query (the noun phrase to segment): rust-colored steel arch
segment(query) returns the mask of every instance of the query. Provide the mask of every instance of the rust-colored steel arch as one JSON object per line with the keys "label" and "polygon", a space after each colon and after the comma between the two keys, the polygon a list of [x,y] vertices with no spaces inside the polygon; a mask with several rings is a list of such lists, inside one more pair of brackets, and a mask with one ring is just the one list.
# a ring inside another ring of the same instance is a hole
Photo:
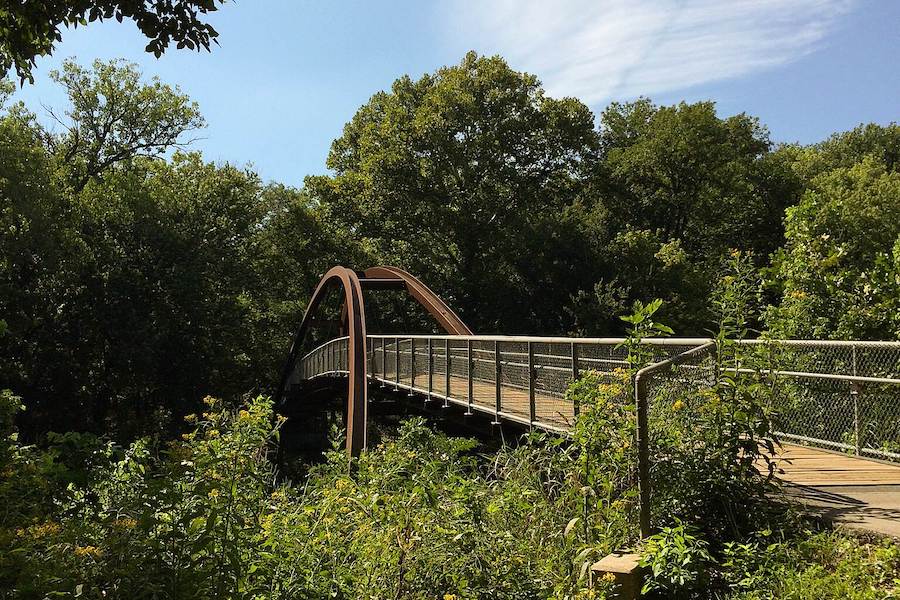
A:
{"label": "rust-colored steel arch", "polygon": [[302,343],[314,320],[316,311],[332,285],[339,284],[344,293],[343,306],[341,312],[342,334],[348,336],[348,371],[347,437],[346,446],[349,456],[357,456],[367,445],[367,386],[366,357],[367,345],[364,300],[362,291],[364,287],[396,289],[404,289],[431,314],[445,331],[452,335],[473,335],[472,331],[443,300],[417,278],[402,269],[388,266],[378,266],[367,269],[360,274],[344,266],[335,266],[324,275],[315,289],[300,325],[294,337],[275,398],[278,403],[283,402],[286,388],[302,347]]}
{"label": "rust-colored steel arch", "polygon": [[432,315],[446,332],[453,335],[474,335],[471,330],[450,308],[447,304],[422,282],[407,272],[398,268],[389,266],[377,266],[364,270],[365,280],[389,280],[402,281],[409,293]]}
{"label": "rust-colored steel arch", "polygon": [[316,311],[332,285],[336,283],[340,285],[344,294],[344,305],[347,316],[346,320],[347,334],[349,339],[348,350],[349,375],[348,380],[347,431],[346,445],[348,453],[352,456],[356,456],[366,447],[367,395],[366,346],[365,314],[361,284],[357,275],[353,270],[340,266],[335,266],[324,275],[315,289],[296,333],[283,371],[276,397],[276,402],[283,402],[285,389],[301,349],[303,340],[313,321]]}

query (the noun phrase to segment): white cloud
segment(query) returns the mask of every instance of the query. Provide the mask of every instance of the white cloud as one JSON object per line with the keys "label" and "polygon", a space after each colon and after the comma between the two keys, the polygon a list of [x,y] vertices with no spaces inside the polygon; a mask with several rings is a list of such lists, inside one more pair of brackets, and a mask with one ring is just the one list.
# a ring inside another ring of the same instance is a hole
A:
{"label": "white cloud", "polygon": [[457,40],[484,53],[504,55],[514,67],[538,74],[551,96],[573,95],[591,104],[616,99],[674,91],[710,82],[737,77],[791,62],[816,50],[841,17],[851,9],[855,0],[486,0],[480,2],[460,0],[441,16]]}

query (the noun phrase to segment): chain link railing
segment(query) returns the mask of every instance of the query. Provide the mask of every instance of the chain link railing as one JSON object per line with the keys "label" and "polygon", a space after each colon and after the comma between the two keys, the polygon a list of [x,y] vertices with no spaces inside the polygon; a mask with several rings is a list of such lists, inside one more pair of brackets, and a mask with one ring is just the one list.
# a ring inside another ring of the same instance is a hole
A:
{"label": "chain link railing", "polygon": [[768,370],[778,384],[775,409],[778,434],[783,440],[807,444],[885,459],[900,460],[900,342],[773,340],[753,340],[741,342],[745,357],[753,356],[757,369]]}
{"label": "chain link railing", "polygon": [[[384,385],[423,395],[426,399],[464,406],[467,412],[491,413],[497,421],[505,419],[558,432],[572,425],[577,409],[565,399],[565,391],[573,379],[586,369],[606,374],[626,367],[627,350],[621,338],[564,338],[501,336],[372,336],[368,337],[367,368],[369,379]],[[738,341],[741,371],[766,370],[777,383],[777,434],[785,440],[892,460],[900,459],[900,342],[773,340]],[[322,344],[300,360],[294,380],[348,373],[346,336]],[[711,341],[703,338],[659,338],[646,341],[648,363],[661,362]],[[653,386],[688,383],[685,369],[678,369]],[[711,376],[707,369],[691,381],[698,384]]]}

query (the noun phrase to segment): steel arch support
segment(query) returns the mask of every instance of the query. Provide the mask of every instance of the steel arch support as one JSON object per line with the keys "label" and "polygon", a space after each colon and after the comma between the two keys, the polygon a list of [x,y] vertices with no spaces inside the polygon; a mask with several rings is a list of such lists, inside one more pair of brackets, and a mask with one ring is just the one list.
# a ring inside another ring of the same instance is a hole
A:
{"label": "steel arch support", "polygon": [[353,270],[340,266],[336,266],[329,270],[322,278],[314,291],[293,341],[276,396],[276,402],[283,402],[285,389],[299,354],[303,340],[311,325],[313,316],[332,285],[338,284],[343,289],[347,329],[346,334],[349,338],[348,349],[348,390],[346,446],[349,456],[356,457],[367,445],[367,404],[366,335],[365,314],[361,284],[357,275]]}
{"label": "steel arch support", "polygon": [[377,266],[364,270],[364,277],[374,279],[392,279],[402,281],[410,295],[426,309],[438,322],[445,331],[452,335],[474,335],[472,331],[440,297],[418,279],[409,273],[399,268],[388,266]]}

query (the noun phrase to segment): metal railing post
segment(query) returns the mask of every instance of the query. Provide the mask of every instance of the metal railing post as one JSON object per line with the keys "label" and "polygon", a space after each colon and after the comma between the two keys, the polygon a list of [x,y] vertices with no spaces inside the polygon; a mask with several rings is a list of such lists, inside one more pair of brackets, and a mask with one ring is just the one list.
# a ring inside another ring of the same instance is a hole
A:
{"label": "metal railing post", "polygon": [[[579,379],[580,373],[579,365],[578,348],[577,344],[573,341],[571,345],[572,371],[573,383]],[[580,408],[577,402],[573,406],[573,413],[576,418],[579,414]]]}
{"label": "metal railing post", "polygon": [[429,337],[427,341],[428,367],[427,382],[427,401],[431,401],[432,398],[434,366],[433,362],[433,340]]}
{"label": "metal railing post", "polygon": [[414,396],[415,381],[416,371],[416,361],[415,357],[416,351],[416,343],[415,338],[410,338],[410,355],[411,353],[410,368],[411,375],[410,384],[410,388],[408,394],[410,397]]}
{"label": "metal railing post", "polygon": [[445,339],[444,350],[445,348],[445,397],[443,406],[445,408],[449,407],[449,400],[451,389],[451,361],[450,344],[449,339]]}
{"label": "metal railing post", "polygon": [[382,376],[380,381],[380,385],[383,389],[386,385],[387,373],[387,361],[386,338],[381,337],[381,344],[382,366]]}
{"label": "metal railing post", "polygon": [[528,366],[528,383],[529,405],[529,419],[532,426],[536,420],[535,384],[536,372],[534,365],[534,352],[532,342],[527,342]]}
{"label": "metal railing post", "polygon": [[495,340],[494,344],[495,364],[495,415],[494,424],[499,426],[500,420],[500,412],[502,411],[501,386],[501,369],[500,346],[500,342]]}
{"label": "metal railing post", "polygon": [[398,336],[395,340],[395,391],[399,391],[400,375],[400,339]]}
{"label": "metal railing post", "polygon": [[[850,385],[850,394],[853,406],[854,422],[854,449],[857,456],[861,454],[861,431],[859,407],[859,383],[854,381]],[[852,360],[852,375],[857,376],[857,358],[856,345],[851,346]]]}
{"label": "metal railing post", "polygon": [[470,338],[467,342],[467,380],[468,385],[467,390],[467,409],[465,415],[470,416],[474,413],[472,411],[473,401],[473,385],[474,381],[473,365],[474,367],[473,358],[473,344]]}
{"label": "metal railing post", "polygon": [[637,412],[637,426],[636,431],[638,455],[638,481],[640,512],[639,517],[641,538],[648,538],[651,534],[650,505],[650,480],[647,389],[647,377],[638,372],[634,379],[634,389]]}

